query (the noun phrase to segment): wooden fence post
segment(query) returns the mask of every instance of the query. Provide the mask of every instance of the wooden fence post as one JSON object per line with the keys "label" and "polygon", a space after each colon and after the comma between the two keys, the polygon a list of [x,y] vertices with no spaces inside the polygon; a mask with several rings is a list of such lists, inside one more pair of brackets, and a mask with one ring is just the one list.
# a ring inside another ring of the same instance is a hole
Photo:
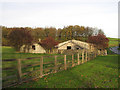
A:
{"label": "wooden fence post", "polygon": [[55,74],[57,71],[57,56],[55,56]]}
{"label": "wooden fence post", "polygon": [[94,54],[94,50],[92,53],[92,60],[93,60],[95,55]]}
{"label": "wooden fence post", "polygon": [[97,53],[95,49],[95,58],[97,55]]}
{"label": "wooden fence post", "polygon": [[97,48],[95,52],[96,52],[96,58],[97,56]]}
{"label": "wooden fence post", "polygon": [[96,58],[98,54],[97,50],[98,51],[96,48]]}
{"label": "wooden fence post", "polygon": [[21,59],[17,59],[18,63],[17,67],[18,73],[18,83],[22,82],[21,81],[22,72],[21,69]]}
{"label": "wooden fence post", "polygon": [[78,66],[80,63],[79,56],[79,52],[77,55],[78,61]]}
{"label": "wooden fence post", "polygon": [[96,54],[95,56],[96,52],[95,51],[93,52],[94,54],[93,53],[94,57],[92,58],[95,58]]}
{"label": "wooden fence post", "polygon": [[104,50],[102,50],[102,56],[104,56]]}
{"label": "wooden fence post", "polygon": [[86,52],[86,63],[87,61],[87,50]]}
{"label": "wooden fence post", "polygon": [[74,54],[72,54],[72,67],[74,67]]}
{"label": "wooden fence post", "polygon": [[96,56],[98,56],[98,48],[96,51]]}
{"label": "wooden fence post", "polygon": [[84,49],[82,52],[82,63],[84,63]]}
{"label": "wooden fence post", "polygon": [[107,55],[107,50],[105,50],[105,55]]}
{"label": "wooden fence post", "polygon": [[90,51],[88,51],[88,62],[90,59]]}
{"label": "wooden fence post", "polygon": [[66,55],[64,55],[64,69],[66,70],[67,69],[66,64]]}
{"label": "wooden fence post", "polygon": [[102,48],[100,51],[100,55],[102,55]]}
{"label": "wooden fence post", "polygon": [[94,58],[94,50],[92,53],[92,59],[91,60],[95,59]]}
{"label": "wooden fence post", "polygon": [[43,74],[43,56],[41,56],[40,63],[40,78],[42,78]]}

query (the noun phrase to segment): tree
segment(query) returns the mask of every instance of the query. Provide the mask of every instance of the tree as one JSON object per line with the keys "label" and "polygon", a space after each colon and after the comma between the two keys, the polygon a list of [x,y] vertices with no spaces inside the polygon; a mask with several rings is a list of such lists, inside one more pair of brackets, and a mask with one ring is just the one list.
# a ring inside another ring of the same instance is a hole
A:
{"label": "tree", "polygon": [[32,34],[34,38],[34,41],[35,39],[37,43],[39,39],[44,39],[45,37],[45,33],[43,28],[36,28],[32,30]]}
{"label": "tree", "polygon": [[98,34],[97,36],[91,36],[88,38],[88,42],[91,43],[95,44],[96,45],[98,49],[104,49],[108,47],[108,44],[109,40],[106,36],[102,34]]}
{"label": "tree", "polygon": [[2,37],[2,46],[8,46],[8,44],[9,42],[6,38]]}
{"label": "tree", "polygon": [[63,31],[59,28],[57,31],[57,40],[61,40],[61,31]]}
{"label": "tree", "polygon": [[48,37],[41,41],[41,46],[48,50],[53,50],[51,49],[55,48],[53,47],[59,43],[53,39],[53,38],[49,36],[50,37]]}
{"label": "tree", "polygon": [[51,28],[46,28],[44,29],[45,37],[47,37],[51,36],[52,38],[56,38],[56,28],[50,27]]}
{"label": "tree", "polygon": [[11,45],[12,46],[16,48],[16,50],[19,50],[22,45],[28,45],[32,44],[33,38],[29,30],[27,30],[24,28],[13,28],[15,29],[11,31],[8,35],[9,40]]}
{"label": "tree", "polygon": [[8,34],[12,29],[13,28],[9,28],[2,26],[1,25],[2,33],[2,46],[9,46]]}
{"label": "tree", "polygon": [[101,28],[100,30],[99,28],[98,33],[99,34],[103,34],[104,36],[104,33]]}
{"label": "tree", "polygon": [[81,26],[77,25],[71,26],[73,25],[68,25],[70,26],[67,26],[62,29],[59,28],[57,32],[57,36],[58,40],[64,41],[73,39],[85,41],[89,38],[88,37],[92,36],[95,30],[93,29],[95,28]]}

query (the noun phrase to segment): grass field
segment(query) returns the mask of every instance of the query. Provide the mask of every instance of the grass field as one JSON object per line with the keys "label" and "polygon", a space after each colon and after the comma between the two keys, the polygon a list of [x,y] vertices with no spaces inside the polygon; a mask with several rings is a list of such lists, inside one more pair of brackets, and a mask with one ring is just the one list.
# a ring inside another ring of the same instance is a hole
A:
{"label": "grass field", "polygon": [[58,55],[60,54],[39,54],[25,53],[16,53],[15,49],[11,47],[9,47],[3,46],[2,49],[2,59],[18,59],[23,58],[36,57],[40,57],[42,55],[42,56],[51,55]]}
{"label": "grass field", "polygon": [[[58,54],[38,54],[24,53],[16,53],[15,49],[11,47],[2,47],[2,58],[3,60],[8,59],[21,59],[33,57],[47,56],[51,55],[50,56],[54,55],[52,56],[56,55],[60,55]],[[17,61],[10,61],[6,62],[2,62],[2,68],[3,68],[15,67],[15,70],[10,71],[8,70],[4,71],[6,70],[2,71],[2,76],[5,77],[11,75],[15,75],[17,72],[16,73],[17,69],[16,71],[17,65]],[[24,66],[25,65],[33,64],[37,64],[40,63],[40,58],[36,59],[32,59],[23,61],[20,63]],[[31,68],[32,67],[28,68],[23,68],[22,71],[23,73],[28,72],[29,72],[33,69],[33,70],[37,70],[41,67],[37,66],[35,67],[33,68],[35,69]],[[54,61],[54,57],[46,57],[44,60],[44,62]],[[58,59],[62,59],[65,57],[58,57]]]}
{"label": "grass field", "polygon": [[[112,55],[104,56],[99,56],[95,59],[86,63],[85,63],[82,65],[80,65],[66,71],[62,71],[55,74],[52,74],[48,76],[46,76],[40,79],[36,79],[22,84],[23,85],[19,85],[11,88],[17,88],[15,87],[24,88],[55,88],[53,87],[60,88],[93,88],[98,88],[96,87],[103,88],[117,88],[118,84],[118,55],[114,54],[113,53],[109,51],[109,53]],[[12,56],[11,52],[14,53],[15,53],[15,50],[13,48],[7,47],[3,47],[3,58],[11,58]],[[34,56],[34,54],[22,54],[24,55],[20,57],[24,58],[25,56],[30,57],[28,56],[34,57],[39,56],[39,54]],[[4,53],[10,53],[10,55],[6,56]],[[19,56],[17,52],[16,56],[18,55]],[[17,58],[18,57],[15,57],[13,58]]]}
{"label": "grass field", "polygon": [[120,43],[120,39],[114,38],[108,38],[109,40],[109,47],[119,46],[117,45]]}
{"label": "grass field", "polygon": [[[113,53],[114,52],[109,51],[109,48],[108,50],[108,54],[110,55],[104,56],[99,56],[96,58],[95,59],[83,64],[67,70],[66,71],[62,71],[54,74],[50,74],[49,76],[44,76],[43,78],[39,79],[35,79],[31,81],[24,83],[20,85],[14,86],[11,88],[117,88],[118,86],[118,76],[120,77],[118,74],[118,55]],[[38,54],[20,53],[16,53],[15,49],[14,49],[10,47],[2,47],[2,58],[5,59],[13,59],[22,58],[35,57],[39,57],[45,55],[50,55],[48,54]],[[110,38],[109,37],[110,42],[109,43],[109,47],[116,46],[118,45],[118,39]],[[16,62],[12,63],[11,62],[7,63],[6,62],[1,64],[3,65],[1,66],[6,67],[15,66],[16,64]],[[25,64],[32,63],[36,63],[34,62],[38,60],[29,60],[31,61],[23,62]],[[7,76],[8,75],[13,73],[11,72],[3,72],[3,76]],[[45,60],[47,61],[51,60],[49,58]],[[15,73],[15,72],[16,71],[12,72]],[[54,53],[53,55],[55,55]],[[57,53],[56,55],[58,55]]]}
{"label": "grass field", "polygon": [[59,72],[55,74],[52,74],[48,76],[46,76],[40,79],[36,79],[22,84],[14,87],[25,88],[57,88],[117,88],[118,86],[118,56],[116,55],[109,55],[107,56],[100,56],[93,60],[83,64],[84,65],[80,65],[66,71]]}

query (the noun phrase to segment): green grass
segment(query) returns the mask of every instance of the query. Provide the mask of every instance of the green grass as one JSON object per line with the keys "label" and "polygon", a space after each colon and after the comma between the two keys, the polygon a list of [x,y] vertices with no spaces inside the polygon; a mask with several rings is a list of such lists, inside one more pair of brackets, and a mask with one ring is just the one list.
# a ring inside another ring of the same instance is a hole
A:
{"label": "green grass", "polygon": [[13,89],[14,87],[21,88],[55,88],[53,87],[58,88],[93,88],[97,87],[102,88],[117,88],[118,86],[118,56],[116,55],[108,55],[106,56],[99,56],[95,59],[81,65],[75,67],[66,71],[62,71],[55,74],[52,74],[48,76],[42,77],[44,78],[34,80],[24,83],[21,85],[14,86]]}
{"label": "green grass", "polygon": [[[110,55],[104,56],[99,56],[93,60],[90,61],[81,65],[77,66],[74,67],[74,68],[66,70],[67,71],[63,71],[53,74],[48,75],[50,76],[46,76],[40,79],[36,79],[31,81],[29,81],[20,85],[14,86],[11,88],[17,88],[15,87],[22,88],[58,88],[93,88],[97,87],[102,88],[117,88],[118,84],[118,55],[115,54],[108,49],[108,54]],[[32,57],[37,57],[45,55],[50,55],[48,54],[39,54],[21,53],[16,53],[15,49],[14,49],[10,47],[2,47],[2,58],[5,59],[12,59]],[[6,67],[15,66],[16,68],[17,62],[7,62],[9,63],[4,62],[2,63],[3,67]],[[5,71],[4,73],[3,71],[3,76],[6,76],[17,73],[15,72],[17,71],[8,71],[10,72]],[[34,59],[36,60],[30,60],[26,62],[27,61],[21,63],[26,64],[35,63],[40,60],[38,59]],[[33,69],[40,69],[37,67],[33,68],[29,68],[25,70],[23,70],[23,72],[27,71],[31,71]],[[48,58],[44,59],[46,60],[45,62],[52,60],[55,60],[53,59]],[[114,46],[117,44],[115,43],[111,43],[111,47],[112,45]],[[59,59],[63,59],[63,57],[59,57]],[[67,57],[67,59],[70,58],[72,57]]]}
{"label": "green grass", "polygon": [[[49,56],[54,55],[52,56],[56,55],[60,55],[58,54],[38,54],[24,53],[16,53],[15,49],[11,47],[4,47],[3,45],[2,50],[2,60],[7,59],[21,59],[33,57],[47,56],[51,55]],[[14,67],[14,70],[6,70],[2,71],[2,76],[4,77],[12,75],[15,75],[17,72],[16,67],[17,69],[17,61],[10,61],[6,62],[2,62],[2,68],[5,68]],[[35,64],[40,63],[40,58],[36,59],[34,59],[26,60],[21,62],[23,66],[24,65]],[[22,73],[29,72],[32,70],[37,70],[41,67],[37,66],[36,67],[32,68],[34,67],[24,68],[22,69]],[[54,57],[46,57],[45,59],[44,57],[44,62],[53,61],[54,59]],[[59,57],[59,59],[63,59],[63,57]],[[44,67],[46,67],[45,65]]]}
{"label": "green grass", "polygon": [[16,53],[15,49],[11,47],[9,47],[3,46],[2,49],[2,59],[18,59],[23,58],[36,57],[44,56],[53,55],[60,55],[58,54],[39,54],[25,53]]}
{"label": "green grass", "polygon": [[109,47],[111,47],[118,46],[118,45],[120,41],[120,39],[114,38],[108,38],[109,40]]}
{"label": "green grass", "polygon": [[113,40],[116,41],[120,40],[120,38],[112,38],[108,37],[109,40]]}

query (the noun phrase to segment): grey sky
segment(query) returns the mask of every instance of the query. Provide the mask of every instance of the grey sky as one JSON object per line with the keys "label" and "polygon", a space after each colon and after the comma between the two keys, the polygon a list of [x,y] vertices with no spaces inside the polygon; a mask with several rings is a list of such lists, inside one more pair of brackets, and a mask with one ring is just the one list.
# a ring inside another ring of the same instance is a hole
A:
{"label": "grey sky", "polygon": [[15,26],[32,27],[48,27],[52,26],[58,28],[63,28],[64,26],[71,25],[80,25],[92,27],[96,27],[103,30],[108,37],[118,37],[118,0],[2,0],[4,1],[0,1],[0,8],[1,6],[0,12],[3,14],[0,14],[1,16],[0,20],[2,23],[0,24],[6,26],[11,27]]}

